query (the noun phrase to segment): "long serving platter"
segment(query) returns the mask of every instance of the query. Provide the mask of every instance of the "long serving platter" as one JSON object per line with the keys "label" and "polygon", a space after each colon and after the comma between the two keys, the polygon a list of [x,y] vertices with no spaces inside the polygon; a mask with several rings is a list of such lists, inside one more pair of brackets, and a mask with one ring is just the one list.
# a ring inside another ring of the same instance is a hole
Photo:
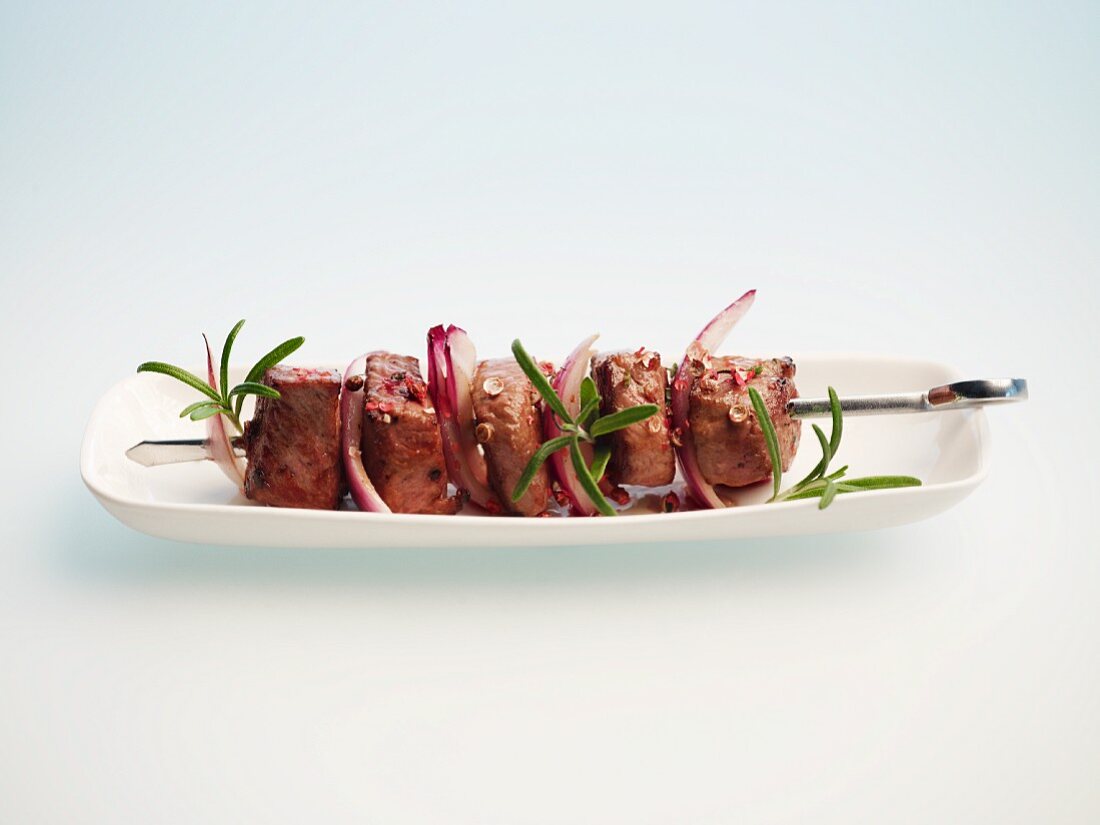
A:
{"label": "long serving platter", "polygon": [[[983,410],[957,410],[933,414],[846,418],[844,443],[838,461],[855,467],[860,474],[903,473],[921,477],[924,486],[873,491],[838,497],[829,509],[821,511],[813,499],[769,504],[770,485],[762,484],[733,493],[728,509],[655,512],[662,493],[639,490],[634,504],[618,517],[523,518],[461,514],[450,516],[362,513],[352,508],[332,512],[258,507],[236,492],[209,460],[146,468],[125,457],[126,449],[145,439],[201,438],[202,425],[177,416],[180,408],[192,399],[188,388],[164,376],[132,375],[112,387],[97,403],[86,430],[81,453],[81,474],[87,486],[110,513],[130,527],[153,536],[205,544],[283,547],[381,548],[385,547],[552,546],[694,541],[865,530],[899,525],[931,517],[961,502],[986,477],[990,456],[989,432]],[[844,395],[867,395],[909,391],[949,383],[964,377],[957,369],[929,361],[856,354],[796,354],[799,390],[804,397],[822,397],[830,384]],[[794,480],[805,475],[820,457],[806,427],[802,446],[788,475]]]}

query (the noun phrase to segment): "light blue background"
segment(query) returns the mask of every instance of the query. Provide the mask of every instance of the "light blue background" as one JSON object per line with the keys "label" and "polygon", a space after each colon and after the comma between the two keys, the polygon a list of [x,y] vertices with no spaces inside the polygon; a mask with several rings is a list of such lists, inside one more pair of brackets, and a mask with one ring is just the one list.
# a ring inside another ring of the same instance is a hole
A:
{"label": "light blue background", "polygon": [[[622,3],[76,4],[0,2],[0,267],[5,375],[0,582],[0,808],[19,821],[328,821],[368,813],[385,822],[732,821],[732,810],[754,820],[1083,821],[1097,817],[1100,740],[1095,430],[1100,201],[1100,11],[1095,3]],[[242,361],[284,336],[305,334],[304,361],[343,360],[375,346],[419,352],[427,325],[452,320],[472,330],[482,352],[501,352],[517,333],[538,353],[562,352],[595,328],[609,345],[675,348],[724,302],[755,285],[761,294],[741,340],[755,351],[862,350],[935,357],[977,375],[1019,374],[1032,379],[1034,401],[992,417],[997,453],[992,479],[959,509],[926,524],[860,536],[718,545],[542,551],[356,554],[218,550],[153,541],[116,525],[81,487],[75,468],[82,428],[97,395],[147,357],[196,364],[201,330],[220,336],[239,316],[250,319],[239,346]]]}

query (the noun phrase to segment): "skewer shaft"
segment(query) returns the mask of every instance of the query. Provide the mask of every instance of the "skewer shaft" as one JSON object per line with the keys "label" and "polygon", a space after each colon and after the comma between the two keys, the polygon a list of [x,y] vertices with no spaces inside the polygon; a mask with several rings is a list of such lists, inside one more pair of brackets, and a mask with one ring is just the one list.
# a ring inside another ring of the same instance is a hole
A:
{"label": "skewer shaft", "polygon": [[[134,461],[147,467],[202,460],[211,458],[206,439],[172,439],[170,440],[145,440],[126,450],[127,457]],[[244,457],[243,439],[238,437],[232,439],[233,451],[239,456]]]}
{"label": "skewer shaft", "polygon": [[[838,400],[845,415],[869,415],[935,412],[971,408],[1026,400],[1028,396],[1027,382],[1023,379],[994,379],[955,382],[922,392],[846,397]],[[202,460],[210,457],[206,440],[202,439],[143,440],[126,451],[127,458],[145,466],[152,466]],[[828,417],[831,413],[829,398],[799,399],[789,402],[787,412],[794,418]],[[234,450],[240,457],[244,455],[242,437],[232,439]]]}

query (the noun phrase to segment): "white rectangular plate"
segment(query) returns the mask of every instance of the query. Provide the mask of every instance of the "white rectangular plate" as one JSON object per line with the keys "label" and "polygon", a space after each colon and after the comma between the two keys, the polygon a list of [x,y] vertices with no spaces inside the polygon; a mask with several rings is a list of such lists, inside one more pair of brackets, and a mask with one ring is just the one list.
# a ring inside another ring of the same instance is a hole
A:
{"label": "white rectangular plate", "polygon": [[[482,516],[431,516],[265,508],[243,499],[211,461],[146,468],[127,459],[123,451],[141,440],[203,437],[203,425],[177,418],[179,409],[194,400],[192,389],[160,375],[140,374],[119,382],[99,400],[86,430],[81,457],[81,477],[107,510],[128,526],[154,536],[194,542],[236,545],[320,547],[357,547],[536,546],[701,540],[862,530],[903,524],[930,517],[962,501],[987,475],[990,436],[981,411],[846,418],[842,447],[832,467],[850,464],[849,475],[908,474],[922,478],[924,487],[840,495],[826,511],[819,511],[815,500],[766,505],[771,485],[757,485],[737,493],[737,506],[722,510],[627,515],[611,518],[554,518],[532,519]],[[962,378],[954,369],[936,363],[876,356],[808,354],[796,357],[798,389],[803,397],[824,396],[830,383],[843,395],[921,390]],[[786,479],[796,480],[807,474],[821,455],[807,423],[798,455]]]}

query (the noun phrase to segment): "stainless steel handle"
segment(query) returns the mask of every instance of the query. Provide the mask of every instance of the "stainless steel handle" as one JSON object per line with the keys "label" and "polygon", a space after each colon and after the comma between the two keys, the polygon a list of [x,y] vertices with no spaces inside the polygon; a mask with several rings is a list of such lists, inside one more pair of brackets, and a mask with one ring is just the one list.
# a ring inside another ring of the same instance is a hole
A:
{"label": "stainless steel handle", "polygon": [[[945,411],[1024,401],[1028,399],[1028,388],[1026,379],[987,379],[961,381],[932,388],[925,392],[843,397],[839,399],[842,411],[847,415],[864,415],[897,414]],[[788,402],[788,413],[795,418],[828,417],[831,413],[829,398],[804,399],[800,398]]]}

